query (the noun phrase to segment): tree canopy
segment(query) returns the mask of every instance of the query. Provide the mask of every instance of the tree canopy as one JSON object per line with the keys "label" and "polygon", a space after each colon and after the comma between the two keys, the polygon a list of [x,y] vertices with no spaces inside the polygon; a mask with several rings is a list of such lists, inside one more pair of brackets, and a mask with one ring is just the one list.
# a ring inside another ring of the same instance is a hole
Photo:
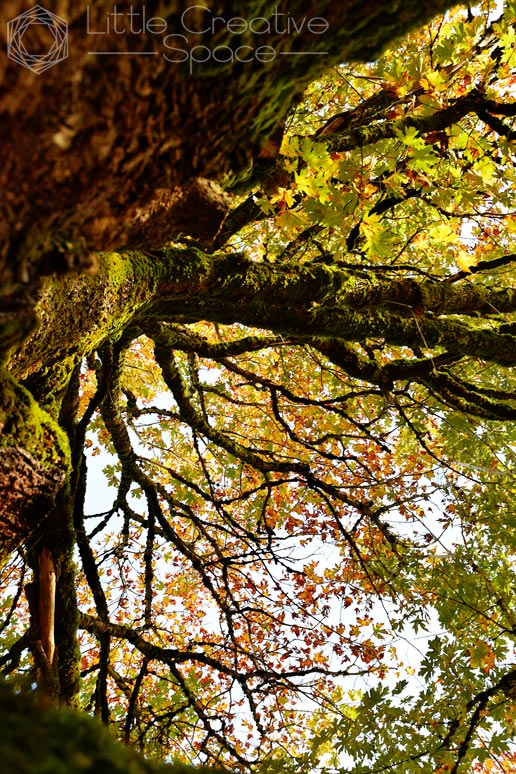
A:
{"label": "tree canopy", "polygon": [[[378,53],[386,38],[364,50],[351,47],[313,81],[273,123],[261,96],[275,87],[256,76],[237,107],[243,112],[257,93],[255,134],[237,157],[223,143],[231,126],[208,128],[214,113],[193,105],[214,145],[212,161],[205,143],[193,163],[198,136],[182,135],[174,169],[176,191],[161,209],[156,197],[171,181],[165,164],[149,182],[150,155],[134,162],[136,147],[121,147],[124,188],[115,200],[112,169],[99,205],[93,181],[86,190],[74,186],[95,164],[87,148],[85,168],[71,167],[73,199],[69,208],[60,200],[22,209],[21,220],[40,219],[11,244],[13,263],[36,276],[20,305],[20,279],[4,273],[8,323],[2,397],[3,587],[0,667],[6,675],[28,676],[51,699],[94,713],[121,738],[154,759],[223,765],[236,771],[466,774],[473,771],[511,771],[516,714],[515,597],[516,511],[516,206],[516,4],[452,9]],[[138,210],[144,200],[156,232]],[[62,232],[51,231],[53,206]],[[153,126],[164,120],[158,103]]]}

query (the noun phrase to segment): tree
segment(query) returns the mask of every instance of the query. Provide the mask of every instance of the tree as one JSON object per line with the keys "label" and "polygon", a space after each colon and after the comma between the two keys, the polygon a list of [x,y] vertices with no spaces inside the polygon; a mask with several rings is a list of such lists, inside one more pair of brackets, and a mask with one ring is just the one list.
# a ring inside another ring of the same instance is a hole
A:
{"label": "tree", "polygon": [[482,773],[483,772],[500,772],[500,774],[510,774],[514,769],[514,755],[504,755],[499,757],[491,757],[482,764],[477,764],[474,771]]}
{"label": "tree", "polygon": [[[40,197],[32,210],[25,186],[7,200],[23,203],[19,238],[9,240],[13,262],[35,279],[51,266],[37,293],[38,326],[31,331],[33,298],[20,305],[20,279],[5,275],[11,304],[4,328],[8,371],[3,379],[5,528],[4,672],[36,671],[46,696],[91,711],[152,757],[178,756],[245,769],[464,772],[508,751],[515,713],[514,618],[514,383],[516,294],[514,268],[514,5],[495,20],[489,6],[447,13],[370,64],[337,67],[312,84],[287,118],[282,95],[301,77],[295,66],[267,107],[262,96],[272,89],[256,69],[237,103],[237,118],[252,104],[250,120],[238,125],[239,156],[229,126],[209,128],[211,109],[199,106],[180,133],[181,151],[151,184],[145,182],[150,150],[134,164],[139,146],[112,140],[126,155],[110,157],[100,205],[94,188],[65,183],[62,198],[49,202],[41,157],[30,174],[22,158],[12,177],[26,175]],[[70,139],[72,177],[98,170],[95,142],[85,153],[70,120],[55,128],[58,149]],[[90,469],[100,451],[112,497],[90,513],[85,498],[97,485]],[[141,135],[161,144],[166,104],[146,113]],[[119,106],[135,81],[140,90],[129,108],[137,119],[151,69],[138,80],[116,79]],[[376,27],[366,48],[353,49],[349,29],[329,41],[333,62],[344,40],[350,56],[377,51]],[[85,252],[100,249],[93,272],[59,274],[60,262],[83,267]],[[183,99],[214,88],[190,79]],[[173,179],[177,188],[168,203],[156,191]],[[63,167],[55,162],[49,188],[63,181]],[[423,637],[418,658],[402,642]],[[124,163],[124,188],[117,199],[117,169]],[[219,182],[191,182],[192,170]],[[211,140],[199,148],[199,131]]]}

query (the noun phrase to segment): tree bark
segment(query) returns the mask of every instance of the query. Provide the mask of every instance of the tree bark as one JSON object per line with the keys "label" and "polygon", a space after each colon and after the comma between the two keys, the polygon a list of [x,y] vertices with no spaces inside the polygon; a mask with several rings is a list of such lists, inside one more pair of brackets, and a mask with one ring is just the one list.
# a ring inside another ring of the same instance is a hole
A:
{"label": "tree bark", "polygon": [[[266,2],[223,4],[221,10],[201,12],[199,6],[154,4],[152,11],[167,26],[164,34],[118,34],[120,30],[141,29],[144,19],[114,18],[112,4],[60,1],[46,6],[68,22],[68,57],[38,75],[5,56],[0,63],[0,185],[3,194],[0,212],[0,286],[3,294],[30,291],[41,275],[95,266],[94,252],[121,247],[161,246],[180,232],[208,240],[217,234],[229,204],[215,182],[228,173],[239,175],[263,154],[269,156],[277,151],[286,114],[307,84],[324,70],[341,61],[372,59],[394,38],[452,4],[449,0],[405,2],[395,12],[386,0],[366,4],[353,0],[344,3]],[[227,20],[240,16],[252,27],[238,39],[248,55],[265,42],[276,56],[269,63],[236,61],[236,41],[227,28]],[[197,64],[178,52],[170,57],[172,42],[179,48],[180,37],[167,42],[165,34],[186,36],[182,44],[189,55],[195,45],[205,57],[215,50],[234,61]],[[0,15],[0,51],[5,52],[7,23],[27,8],[20,0],[3,3]],[[42,50],[49,32],[43,24],[30,27],[32,38],[40,34]],[[269,35],[253,33],[251,20],[261,18],[261,29],[269,27]],[[319,18],[319,33],[311,33],[311,19]]]}
{"label": "tree bark", "polygon": [[514,336],[493,326],[491,330],[479,327],[474,318],[495,308],[500,315],[516,310],[516,294],[511,286],[491,288],[466,284],[458,286],[441,282],[408,278],[390,281],[362,273],[317,263],[290,266],[255,262],[237,254],[206,254],[197,249],[171,248],[160,252],[100,256],[97,274],[47,280],[40,302],[41,326],[18,352],[13,353],[10,366],[12,374],[24,381],[42,403],[65,388],[72,365],[107,341],[116,341],[130,325],[142,331],[154,320],[185,322],[208,320],[222,324],[240,323],[308,340],[321,337],[355,341],[377,336],[394,345],[441,347],[452,353],[476,356],[508,366],[515,362]]}

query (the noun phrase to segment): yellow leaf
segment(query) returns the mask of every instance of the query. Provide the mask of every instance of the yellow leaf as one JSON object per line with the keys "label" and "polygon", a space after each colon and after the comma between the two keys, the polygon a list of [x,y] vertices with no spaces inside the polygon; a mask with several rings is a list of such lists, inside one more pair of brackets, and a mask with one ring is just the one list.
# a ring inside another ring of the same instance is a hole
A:
{"label": "yellow leaf", "polygon": [[476,265],[478,259],[473,255],[464,250],[460,250],[455,258],[455,262],[460,271],[471,273],[471,267]]}
{"label": "yellow leaf", "polygon": [[449,224],[443,222],[439,222],[428,229],[428,234],[430,238],[441,241],[445,243],[449,243],[454,242],[457,238],[457,233],[455,229],[451,228]]}
{"label": "yellow leaf", "polygon": [[354,182],[353,185],[354,188],[361,197],[367,199],[378,190],[377,186],[371,183],[366,183],[365,185],[357,186]]}
{"label": "yellow leaf", "polygon": [[360,229],[364,234],[368,238],[374,237],[381,229],[381,216],[375,213],[369,213],[364,215],[362,221],[360,225]]}
{"label": "yellow leaf", "polygon": [[438,89],[442,86],[444,82],[441,74],[434,70],[429,70],[425,73],[425,77],[420,79],[420,83],[423,88],[428,91],[432,91],[434,89]]}
{"label": "yellow leaf", "polygon": [[291,207],[294,201],[294,192],[290,189],[286,189],[282,187],[279,187],[277,193],[270,197],[270,202],[273,203],[283,202],[289,207]]}

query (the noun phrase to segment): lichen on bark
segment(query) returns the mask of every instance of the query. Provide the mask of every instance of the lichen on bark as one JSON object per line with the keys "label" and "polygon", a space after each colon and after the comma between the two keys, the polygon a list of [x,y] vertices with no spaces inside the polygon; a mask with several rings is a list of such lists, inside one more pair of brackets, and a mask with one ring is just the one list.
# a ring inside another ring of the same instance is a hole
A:
{"label": "lichen on bark", "polygon": [[70,457],[67,437],[56,421],[38,405],[29,391],[4,370],[0,370],[0,525],[0,557],[3,561],[14,549],[22,544],[36,528],[38,524],[52,506],[70,468]]}

